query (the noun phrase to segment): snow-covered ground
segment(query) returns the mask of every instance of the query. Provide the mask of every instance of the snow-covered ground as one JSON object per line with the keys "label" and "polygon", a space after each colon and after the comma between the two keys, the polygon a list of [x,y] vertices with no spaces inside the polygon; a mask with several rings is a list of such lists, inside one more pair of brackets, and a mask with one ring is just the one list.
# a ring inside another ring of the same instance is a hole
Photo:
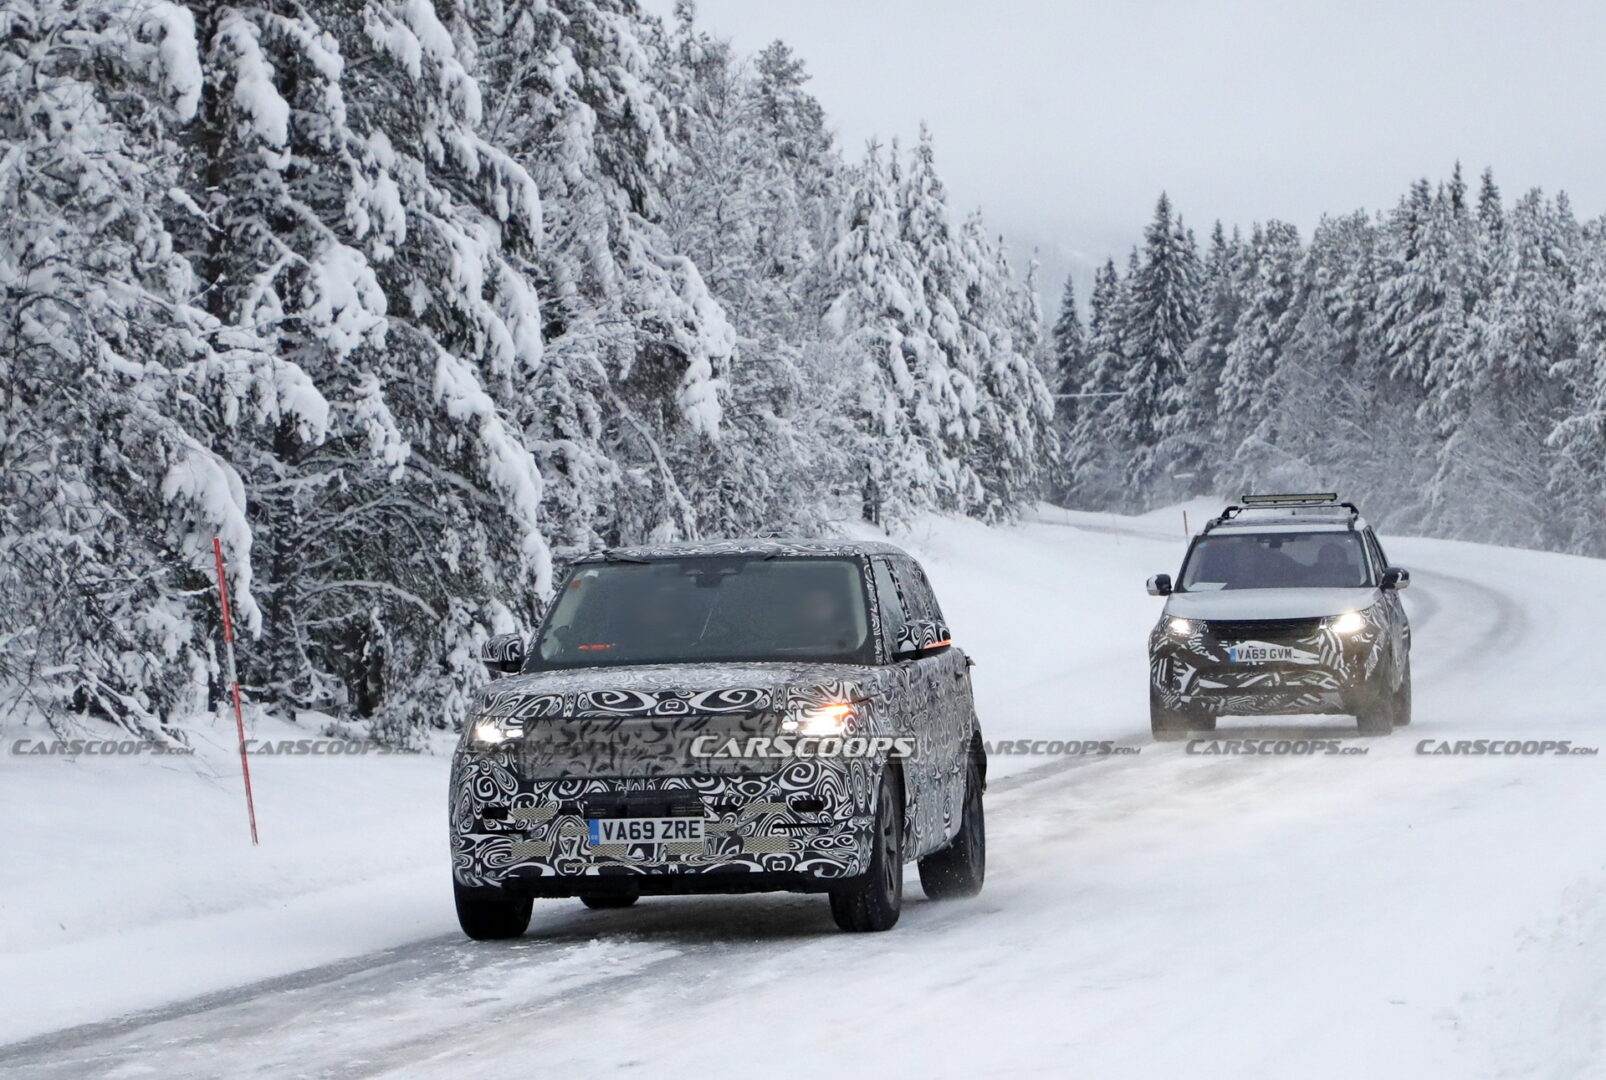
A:
{"label": "snow-covered ground", "polygon": [[[1174,570],[1184,541],[1179,508],[1137,518],[1052,511],[1007,530],[933,518],[899,539],[926,562],[957,638],[976,658],[977,703],[990,738],[1108,739],[1142,749],[1133,755],[994,758],[989,802],[990,880],[978,901],[939,905],[921,900],[913,879],[903,921],[890,935],[838,935],[821,897],[649,898],[630,911],[590,912],[570,900],[541,904],[528,936],[513,944],[473,945],[455,933],[445,861],[445,756],[254,760],[263,846],[248,847],[228,724],[192,759],[41,760],[0,755],[0,929],[0,1043],[0,1068],[24,1075],[470,1075],[472,1071],[698,1077],[760,1062],[766,1077],[854,1075],[1188,1077],[1606,1077],[1606,756],[1419,756],[1419,739],[1556,739],[1606,747],[1606,667],[1599,660],[1606,562],[1430,540],[1386,540],[1393,560],[1412,569],[1417,719],[1390,739],[1356,740],[1346,719],[1225,722],[1219,736],[1337,736],[1366,754],[1276,757],[1200,753],[1147,741],[1144,642],[1159,605],[1141,589],[1149,573]],[[273,721],[259,718],[259,737],[280,737]]]}

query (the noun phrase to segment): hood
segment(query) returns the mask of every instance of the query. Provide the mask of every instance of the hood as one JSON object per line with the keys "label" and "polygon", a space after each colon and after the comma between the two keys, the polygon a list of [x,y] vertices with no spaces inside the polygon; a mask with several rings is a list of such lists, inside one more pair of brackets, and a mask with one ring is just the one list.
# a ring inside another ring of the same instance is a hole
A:
{"label": "hood", "polygon": [[1165,615],[1208,620],[1292,619],[1329,616],[1370,607],[1378,601],[1381,592],[1374,587],[1353,588],[1288,588],[1244,589],[1174,593],[1168,599],[1164,609]]}
{"label": "hood", "polygon": [[663,717],[710,714],[750,714],[783,710],[789,698],[825,697],[850,700],[864,697],[867,669],[853,665],[778,662],[652,665],[565,669],[524,674],[496,681],[479,691],[478,711],[482,715],[521,716]]}

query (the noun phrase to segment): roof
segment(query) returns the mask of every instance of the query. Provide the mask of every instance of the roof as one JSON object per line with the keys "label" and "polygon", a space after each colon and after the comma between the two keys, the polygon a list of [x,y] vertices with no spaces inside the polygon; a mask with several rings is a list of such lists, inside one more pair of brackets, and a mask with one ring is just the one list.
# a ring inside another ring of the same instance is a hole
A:
{"label": "roof", "polygon": [[1225,519],[1214,519],[1205,526],[1205,533],[1286,532],[1340,532],[1367,528],[1367,522],[1358,515],[1352,515],[1348,509],[1308,507],[1267,508],[1246,508]]}
{"label": "roof", "polygon": [[631,559],[644,560],[726,556],[777,557],[854,557],[874,555],[904,555],[903,550],[892,544],[876,541],[829,538],[800,539],[792,538],[732,538],[724,539],[674,542],[614,548],[589,552],[574,559],[575,563],[584,563]]}

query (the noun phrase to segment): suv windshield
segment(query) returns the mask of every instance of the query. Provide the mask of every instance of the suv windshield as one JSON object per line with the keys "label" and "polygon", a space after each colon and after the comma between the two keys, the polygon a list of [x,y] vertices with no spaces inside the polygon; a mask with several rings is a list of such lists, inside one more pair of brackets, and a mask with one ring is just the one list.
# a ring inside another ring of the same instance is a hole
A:
{"label": "suv windshield", "polygon": [[524,670],[665,663],[766,661],[869,662],[871,644],[860,564],[855,560],[839,558],[692,557],[675,559],[581,565],[569,578],[528,659]]}
{"label": "suv windshield", "polygon": [[1190,551],[1183,570],[1181,586],[1184,591],[1294,587],[1357,587],[1371,584],[1362,543],[1359,533],[1330,531],[1306,533],[1287,532],[1205,536],[1198,540]]}

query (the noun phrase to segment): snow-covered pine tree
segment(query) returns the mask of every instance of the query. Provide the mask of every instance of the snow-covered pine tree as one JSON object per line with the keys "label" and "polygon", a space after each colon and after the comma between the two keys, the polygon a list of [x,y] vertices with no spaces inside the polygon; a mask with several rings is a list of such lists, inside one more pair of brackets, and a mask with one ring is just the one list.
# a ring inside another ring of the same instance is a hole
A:
{"label": "snow-covered pine tree", "polygon": [[989,521],[1009,516],[1020,506],[1041,495],[1043,465],[1053,455],[1057,437],[1052,427],[1054,399],[1034,359],[1039,348],[1040,316],[1033,287],[1016,280],[1005,256],[1002,240],[988,238],[978,212],[970,214],[961,229],[961,260],[968,279],[960,312],[969,350],[979,375],[979,410],[970,467],[982,483],[983,499],[966,508],[966,512]]}
{"label": "snow-covered pine tree", "polygon": [[819,337],[817,308],[806,307],[815,265],[822,198],[835,193],[828,181],[837,166],[817,103],[799,90],[807,76],[783,46],[772,46],[756,68],[736,57],[729,45],[697,29],[682,9],[671,41],[681,80],[674,139],[679,152],[665,192],[665,229],[673,245],[695,262],[736,331],[738,346],[726,366],[726,437],[710,444],[705,468],[681,480],[704,528],[714,535],[817,531],[834,489],[844,485],[848,468],[838,448],[848,428],[841,405],[847,389],[837,378],[812,386],[804,366],[828,362],[823,350],[810,347]]}
{"label": "snow-covered pine tree", "polygon": [[485,635],[533,613],[551,575],[543,514],[544,481],[522,431],[542,364],[542,312],[528,275],[541,229],[541,206],[530,174],[482,134],[483,100],[457,39],[429,4],[384,1],[324,9],[295,7],[200,5],[207,58],[206,110],[191,147],[196,197],[205,214],[204,259],[218,316],[252,326],[304,369],[331,406],[325,430],[303,437],[298,420],[274,417],[238,451],[267,565],[265,641],[247,652],[247,681],[283,708],[318,707],[361,719],[375,732],[400,741],[421,728],[449,726],[460,717],[468,690],[484,678],[473,652]]}
{"label": "snow-covered pine tree", "polygon": [[1244,308],[1237,321],[1235,335],[1225,358],[1218,395],[1218,444],[1232,456],[1227,479],[1234,489],[1253,490],[1265,483],[1275,461],[1275,430],[1264,423],[1275,412],[1277,403],[1268,391],[1299,317],[1298,303],[1303,253],[1296,228],[1285,222],[1273,221],[1254,232],[1245,255],[1252,270]]}
{"label": "snow-covered pine tree", "polygon": [[556,544],[566,550],[650,538],[665,539],[701,534],[700,511],[683,484],[706,469],[707,454],[722,434],[724,373],[736,345],[734,331],[693,260],[675,249],[664,229],[664,190],[676,158],[673,109],[664,89],[685,85],[663,31],[630,0],[463,0],[463,20],[477,43],[475,68],[486,93],[486,135],[528,168],[542,190],[546,241],[536,263],[547,333],[543,373],[529,424],[550,478],[546,502]]}
{"label": "snow-covered pine tree", "polygon": [[1215,469],[1223,459],[1215,442],[1219,388],[1229,346],[1235,336],[1238,317],[1244,305],[1247,282],[1241,241],[1235,229],[1230,240],[1219,220],[1212,230],[1210,251],[1204,263],[1201,290],[1201,321],[1182,359],[1183,377],[1162,401],[1157,429],[1160,440],[1159,454],[1167,463],[1178,493],[1191,496],[1215,491]]}
{"label": "snow-covered pine tree", "polygon": [[1067,275],[1061,298],[1059,313],[1050,331],[1044,352],[1043,374],[1055,396],[1055,426],[1059,441],[1059,449],[1049,470],[1047,489],[1050,498],[1063,502],[1071,493],[1071,480],[1067,456],[1071,446],[1070,440],[1079,407],[1078,394],[1085,378],[1087,361],[1087,335],[1078,311],[1074,275]]}
{"label": "snow-covered pine tree", "polygon": [[1576,351],[1556,364],[1553,372],[1561,383],[1566,403],[1546,445],[1552,454],[1546,493],[1546,515],[1560,549],[1583,554],[1606,555],[1606,220],[1597,220],[1587,228],[1577,270],[1577,287],[1569,302],[1569,318],[1575,329]]}
{"label": "snow-covered pine tree", "polygon": [[[1200,265],[1192,239],[1173,215],[1168,195],[1160,194],[1153,219],[1145,231],[1141,262],[1131,281],[1124,346],[1128,362],[1122,396],[1113,400],[1114,437],[1130,448],[1126,476],[1129,489],[1149,498],[1174,465],[1156,454],[1165,417],[1180,408],[1178,396],[1185,379],[1185,354],[1200,323]],[[1176,485],[1165,479],[1167,492]]]}
{"label": "snow-covered pine tree", "polygon": [[1122,390],[1126,367],[1121,336],[1125,286],[1111,258],[1096,273],[1090,299],[1086,354],[1088,359],[1077,392],[1076,409],[1063,451],[1069,474],[1069,500],[1072,505],[1095,508],[1126,505],[1124,448],[1115,443],[1111,435],[1111,403]]}
{"label": "snow-covered pine tree", "polygon": [[1506,224],[1505,259],[1490,299],[1475,311],[1462,344],[1432,380],[1429,408],[1445,434],[1434,485],[1437,514],[1430,521],[1439,531],[1458,536],[1495,538],[1532,546],[1561,542],[1547,513],[1546,493],[1555,464],[1545,442],[1572,403],[1566,382],[1553,376],[1573,358],[1573,332],[1570,307],[1576,228],[1566,201],[1549,202],[1536,189],[1518,202]]}
{"label": "snow-covered pine tree", "polygon": [[895,187],[879,146],[872,142],[856,170],[843,234],[830,255],[835,295],[825,317],[841,348],[857,363],[856,398],[850,413],[863,441],[853,455],[865,470],[863,504],[866,519],[877,523],[907,520],[913,513],[939,504],[943,480],[907,406],[918,393],[905,342],[905,328],[917,324],[923,303],[918,272],[901,237]]}
{"label": "snow-covered pine tree", "polygon": [[187,711],[204,707],[213,658],[212,540],[220,537],[231,565],[236,617],[245,633],[261,629],[252,533],[239,474],[211,445],[246,416],[294,415],[301,430],[316,433],[325,407],[299,370],[266,354],[259,339],[215,320],[195,303],[201,288],[163,219],[202,213],[183,191],[171,134],[193,119],[203,89],[192,14],[174,3],[90,1],[44,4],[16,0],[0,16],[0,206],[8,225],[0,239],[0,710],[23,702],[58,725],[74,711],[107,717],[138,734],[166,738]]}

